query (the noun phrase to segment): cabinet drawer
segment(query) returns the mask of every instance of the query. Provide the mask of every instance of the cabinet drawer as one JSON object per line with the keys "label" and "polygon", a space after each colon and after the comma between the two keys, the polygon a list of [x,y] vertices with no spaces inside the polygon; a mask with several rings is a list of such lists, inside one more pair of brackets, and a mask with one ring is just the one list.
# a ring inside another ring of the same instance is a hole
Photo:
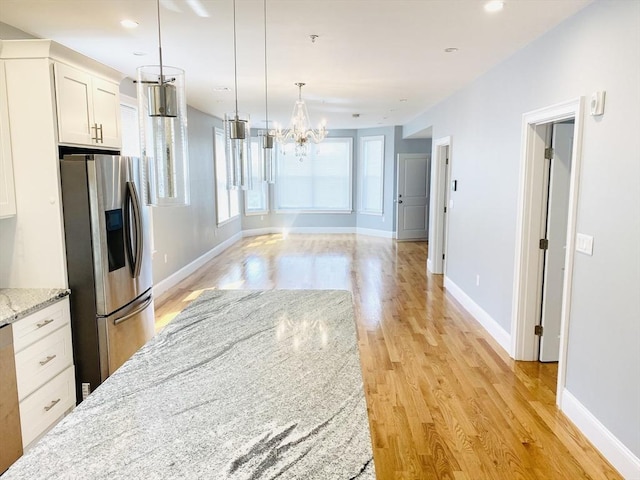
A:
{"label": "cabinet drawer", "polygon": [[26,447],[57,421],[71,407],[75,405],[75,391],[74,370],[71,365],[65,370],[27,398],[20,402],[20,415],[23,445]]}
{"label": "cabinet drawer", "polygon": [[64,299],[49,306],[24,318],[19,320],[13,324],[14,349],[16,354],[29,345],[37,341],[70,322],[69,305],[69,300],[65,297]]}
{"label": "cabinet drawer", "polygon": [[64,326],[20,351],[15,357],[17,382],[19,399],[23,399],[73,363],[70,324],[65,324]]}

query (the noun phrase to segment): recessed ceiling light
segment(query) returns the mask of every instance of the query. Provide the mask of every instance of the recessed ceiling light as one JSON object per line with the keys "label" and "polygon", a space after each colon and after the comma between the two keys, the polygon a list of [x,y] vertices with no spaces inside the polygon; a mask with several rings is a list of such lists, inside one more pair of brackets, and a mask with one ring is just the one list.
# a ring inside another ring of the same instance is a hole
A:
{"label": "recessed ceiling light", "polygon": [[120,22],[123,27],[128,28],[135,28],[140,24],[137,22],[132,20],[126,19],[125,19]]}
{"label": "recessed ceiling light", "polygon": [[222,86],[216,86],[212,88],[214,89],[213,90],[217,92],[230,92],[231,90],[231,88],[230,87]]}
{"label": "recessed ceiling light", "polygon": [[504,1],[498,0],[492,0],[485,3],[484,8],[486,12],[496,12],[501,11],[504,7]]}
{"label": "recessed ceiling light", "polygon": [[398,101],[402,102],[406,102],[409,100],[405,98],[403,98]]}
{"label": "recessed ceiling light", "polygon": [[133,55],[138,56],[144,56],[148,54],[145,52],[139,51],[135,51],[134,50]]}
{"label": "recessed ceiling light", "polygon": [[444,51],[447,53],[453,53],[458,51],[459,49],[456,47],[449,47],[444,49]]}

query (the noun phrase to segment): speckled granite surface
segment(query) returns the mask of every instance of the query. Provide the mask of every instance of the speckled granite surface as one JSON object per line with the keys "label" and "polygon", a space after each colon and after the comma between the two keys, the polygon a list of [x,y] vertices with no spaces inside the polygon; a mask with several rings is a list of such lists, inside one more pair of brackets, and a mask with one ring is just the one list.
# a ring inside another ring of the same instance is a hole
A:
{"label": "speckled granite surface", "polygon": [[4,474],[3,480],[67,478],[80,479],[268,479],[343,480],[375,478],[370,436],[357,346],[351,294],[343,291],[206,291]]}
{"label": "speckled granite surface", "polygon": [[49,305],[68,295],[71,291],[67,289],[41,289],[19,288],[12,288],[8,289],[0,289],[0,327],[13,322]]}

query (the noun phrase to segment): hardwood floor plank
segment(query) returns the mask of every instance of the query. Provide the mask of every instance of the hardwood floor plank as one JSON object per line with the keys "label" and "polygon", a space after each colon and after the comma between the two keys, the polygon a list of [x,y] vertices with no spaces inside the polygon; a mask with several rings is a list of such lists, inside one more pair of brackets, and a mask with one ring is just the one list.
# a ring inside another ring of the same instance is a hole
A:
{"label": "hardwood floor plank", "polygon": [[207,264],[156,301],[156,327],[162,328],[205,289],[349,289],[353,295],[359,350],[377,475],[379,479],[511,480],[516,479],[621,479],[619,475],[555,406],[557,365],[514,361],[444,288],[442,276],[426,274],[427,244],[350,235],[266,235],[244,239]]}

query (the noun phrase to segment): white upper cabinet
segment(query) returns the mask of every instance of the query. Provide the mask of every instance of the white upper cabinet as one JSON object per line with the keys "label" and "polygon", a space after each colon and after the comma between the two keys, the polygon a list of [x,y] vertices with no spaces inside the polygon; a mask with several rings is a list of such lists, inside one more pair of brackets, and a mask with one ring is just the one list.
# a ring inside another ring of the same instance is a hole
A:
{"label": "white upper cabinet", "polygon": [[118,85],[62,63],[54,63],[55,75],[56,102],[58,118],[58,136],[60,144],[83,145],[95,147],[120,148],[119,89]]}
{"label": "white upper cabinet", "polygon": [[8,103],[4,61],[0,61],[0,218],[10,217],[16,215],[16,207],[13,166],[12,150],[8,109]]}

